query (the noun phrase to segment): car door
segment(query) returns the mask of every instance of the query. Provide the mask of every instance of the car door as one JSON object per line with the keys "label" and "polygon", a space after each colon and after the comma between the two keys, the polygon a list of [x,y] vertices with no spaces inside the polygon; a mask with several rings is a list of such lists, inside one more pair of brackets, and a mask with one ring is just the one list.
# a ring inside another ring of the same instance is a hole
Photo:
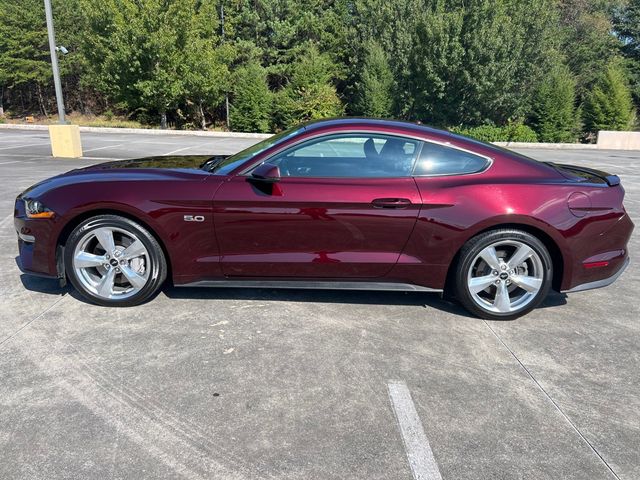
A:
{"label": "car door", "polygon": [[419,140],[372,133],[342,133],[311,138],[294,144],[264,161],[279,168],[281,178],[275,184],[252,180],[250,172],[232,177],[220,187],[214,199],[214,218],[216,235],[220,248],[222,270],[225,275],[252,277],[371,278],[384,276],[396,263],[413,228],[420,208],[420,196],[411,172],[421,144]]}

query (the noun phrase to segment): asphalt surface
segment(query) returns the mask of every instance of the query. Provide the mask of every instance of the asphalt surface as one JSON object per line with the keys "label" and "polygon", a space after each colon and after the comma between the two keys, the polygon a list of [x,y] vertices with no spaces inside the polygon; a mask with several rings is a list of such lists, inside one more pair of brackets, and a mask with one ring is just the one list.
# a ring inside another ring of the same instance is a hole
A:
{"label": "asphalt surface", "polygon": [[[433,294],[283,290],[167,289],[147,305],[125,309],[108,309],[82,303],[71,289],[60,289],[55,282],[21,275],[16,265],[16,237],[11,216],[15,196],[30,185],[51,175],[102,160],[155,154],[232,153],[256,140],[121,134],[82,134],[86,158],[75,160],[51,159],[46,132],[0,131],[0,479],[207,479],[410,479],[421,475],[413,463],[431,458],[443,479],[640,479],[640,310],[638,306],[640,243],[636,232],[629,247],[634,260],[625,274],[610,288],[568,295],[552,294],[543,307],[518,320],[507,322],[481,321]],[[626,205],[636,225],[640,224],[640,152],[526,150],[533,157],[598,167],[620,175],[627,192]]]}

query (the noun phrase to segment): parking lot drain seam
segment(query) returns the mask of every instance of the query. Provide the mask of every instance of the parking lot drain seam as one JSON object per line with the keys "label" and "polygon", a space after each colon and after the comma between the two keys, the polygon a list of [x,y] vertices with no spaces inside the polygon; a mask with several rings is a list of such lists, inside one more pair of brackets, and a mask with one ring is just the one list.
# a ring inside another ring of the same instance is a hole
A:
{"label": "parking lot drain seam", "polygon": [[567,422],[582,440],[592,451],[604,465],[615,479],[620,480],[620,478],[609,464],[590,441],[585,436],[581,431],[556,402],[519,358],[515,353],[488,323],[486,320],[482,320],[487,327],[504,347],[512,356],[517,362],[527,375],[535,384],[538,388]]}
{"label": "parking lot drain seam", "polygon": [[51,305],[31,320],[26,323],[13,333],[1,341],[0,342],[0,348],[6,343],[17,336],[21,332],[34,322],[44,316],[48,312],[52,309],[61,301],[65,298],[66,294],[67,293],[63,293],[61,297],[58,299]]}
{"label": "parking lot drain seam", "polygon": [[389,381],[387,385],[389,397],[398,423],[410,467],[415,480],[442,480],[438,466],[425,433],[410,392],[406,384],[401,381]]}
{"label": "parking lot drain seam", "polygon": [[[76,346],[59,337],[54,334],[55,341],[64,349],[67,355],[71,355],[78,374],[82,375],[91,381],[123,409],[132,409],[140,413],[161,427],[170,431],[178,438],[199,451],[216,452],[235,467],[254,479],[259,478],[265,479],[274,477],[269,474],[262,475],[258,477],[255,470],[247,467],[240,457],[211,439],[210,433],[201,429],[194,423],[180,416],[180,414],[154,401],[154,393],[142,391],[126,386],[119,377],[115,378],[106,370],[91,362]],[[261,469],[266,470],[265,464],[259,464]]]}
{"label": "parking lot drain seam", "polygon": [[13,214],[11,214],[9,215],[0,221],[0,228],[4,228],[6,223],[7,226],[8,225],[11,223],[12,223],[13,218]]}

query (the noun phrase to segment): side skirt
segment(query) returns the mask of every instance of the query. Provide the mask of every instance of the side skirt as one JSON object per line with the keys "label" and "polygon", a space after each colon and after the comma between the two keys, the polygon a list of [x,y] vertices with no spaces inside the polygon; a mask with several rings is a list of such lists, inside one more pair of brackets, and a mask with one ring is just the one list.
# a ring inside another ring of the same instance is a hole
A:
{"label": "side skirt", "polygon": [[418,285],[404,283],[386,282],[367,282],[345,281],[305,281],[259,280],[211,280],[207,281],[201,281],[178,285],[174,286],[181,287],[213,287],[236,288],[269,288],[292,289],[323,289],[346,290],[364,290],[387,291],[414,291],[442,293],[443,289],[435,289]]}

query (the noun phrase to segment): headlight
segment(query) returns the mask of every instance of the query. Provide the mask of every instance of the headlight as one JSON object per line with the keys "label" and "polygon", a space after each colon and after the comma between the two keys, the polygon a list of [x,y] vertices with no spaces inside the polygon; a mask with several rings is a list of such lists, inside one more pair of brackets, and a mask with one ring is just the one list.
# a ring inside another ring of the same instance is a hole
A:
{"label": "headlight", "polygon": [[54,216],[54,212],[45,207],[40,201],[31,199],[24,199],[25,204],[25,208],[26,214],[28,218],[51,218]]}

